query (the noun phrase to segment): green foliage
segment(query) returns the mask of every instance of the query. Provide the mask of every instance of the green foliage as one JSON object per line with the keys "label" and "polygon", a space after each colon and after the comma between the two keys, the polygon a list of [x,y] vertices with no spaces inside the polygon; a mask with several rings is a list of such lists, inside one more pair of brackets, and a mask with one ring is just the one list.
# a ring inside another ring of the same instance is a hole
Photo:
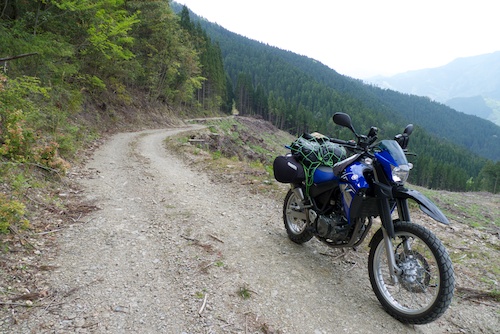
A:
{"label": "green foliage", "polygon": [[27,110],[29,112],[35,112],[36,108],[35,104],[41,98],[49,96],[49,91],[47,88],[40,86],[40,79],[28,76],[22,76],[17,78],[8,80],[4,76],[4,89],[0,90],[0,102],[4,106],[8,106],[11,108]]}
{"label": "green foliage", "polygon": [[8,233],[10,226],[18,226],[22,228],[28,227],[28,221],[24,218],[25,212],[25,206],[20,202],[16,200],[11,200],[4,194],[0,192],[0,233]]}
{"label": "green foliage", "polygon": [[238,293],[241,298],[245,299],[245,300],[250,298],[251,296],[251,291],[247,286],[243,286],[242,288],[241,286]]}
{"label": "green foliage", "polygon": [[30,187],[29,181],[23,173],[19,173],[15,175],[14,174],[13,179],[11,185],[15,194],[21,194],[27,189]]}
{"label": "green foliage", "polygon": [[34,142],[33,133],[31,129],[25,127],[25,119],[21,110],[9,111],[11,110],[0,110],[1,114],[2,124],[0,143],[3,145],[0,148],[0,156],[3,156],[13,161],[24,162],[28,161],[31,157],[31,148]]}
{"label": "green foliage", "polygon": [[201,87],[202,78],[198,55],[189,36],[179,25],[179,18],[172,12],[167,1],[135,1],[127,4],[128,10],[139,13],[137,18],[141,21],[131,33],[135,40],[132,50],[135,55],[135,59],[140,66],[135,73],[136,83],[145,88],[151,101],[163,101],[170,104],[183,103],[193,104],[195,96],[195,90]]}
{"label": "green foliage", "polygon": [[36,146],[34,154],[34,160],[38,163],[51,169],[51,170],[65,172],[70,168],[70,164],[60,157],[58,153],[59,144],[55,142],[49,142],[42,146]]}
{"label": "green foliage", "polygon": [[198,55],[202,71],[199,83],[196,88],[196,100],[203,109],[208,110],[221,110],[229,113],[231,111],[232,97],[227,88],[227,80],[222,57],[221,50],[218,44],[214,44],[198,22],[197,26],[191,22],[188,9],[184,6],[180,14],[180,26],[190,38],[195,48],[199,52]]}
{"label": "green foliage", "polygon": [[481,172],[483,189],[487,190],[493,193],[497,193],[500,192],[500,162],[498,161],[494,163],[490,161],[485,164],[485,165]]}
{"label": "green foliage", "polygon": [[0,90],[0,156],[15,162],[39,164],[53,170],[65,172],[70,165],[59,156],[57,139],[64,137],[60,132],[60,123],[66,120],[62,113],[48,107],[44,111],[38,107],[48,95],[48,89],[41,87],[38,79],[30,77],[22,77],[8,81],[4,76],[4,80]]}
{"label": "green foliage", "polygon": [[[89,133],[79,121],[78,113],[86,112],[87,106],[99,105],[109,118],[109,106],[135,104],[134,93],[145,93],[151,101],[165,103],[172,107],[182,105],[196,106],[200,101],[205,108],[221,109],[226,80],[219,49],[199,30],[180,29],[180,19],[171,11],[169,1],[79,0],[44,0],[40,1],[7,1],[2,3],[0,11],[0,58],[14,58],[2,64],[2,69],[8,76],[0,74],[0,156],[4,167],[11,163],[17,166],[36,166],[51,172],[64,173],[69,166],[66,158],[72,158]],[[8,177],[3,167],[1,176],[5,188],[22,196],[23,189],[29,189],[32,179],[23,177]],[[22,215],[22,203],[14,198],[3,197],[5,211]],[[212,86],[201,99],[198,92],[206,81]],[[203,58],[208,72],[203,74],[199,55],[210,55]],[[1,227],[6,231],[7,222]],[[31,56],[16,57],[27,54]]]}
{"label": "green foliage", "polygon": [[35,104],[26,97],[30,94],[42,93],[45,96],[47,91],[39,87],[38,82],[35,78],[27,77],[22,77],[17,80],[12,80],[7,83],[7,77],[3,77],[3,82],[0,87],[0,155],[17,162],[27,162],[31,157],[31,149],[35,140],[32,128],[26,124],[28,114],[19,108],[23,108],[33,114],[36,109]]}
{"label": "green foliage", "polygon": [[217,160],[221,158],[222,156],[222,152],[218,150],[213,152],[212,153],[212,158],[213,160]]}
{"label": "green foliage", "polygon": [[134,55],[126,46],[132,44],[133,40],[128,34],[134,24],[138,23],[137,16],[136,14],[128,16],[126,10],[107,11],[102,8],[96,12],[95,17],[96,21],[100,23],[91,26],[87,31],[89,35],[89,41],[99,54],[101,54],[108,60],[117,59],[130,60]]}
{"label": "green foliage", "polygon": [[500,302],[500,290],[496,289],[494,289],[489,293],[491,298],[495,299],[496,301]]}

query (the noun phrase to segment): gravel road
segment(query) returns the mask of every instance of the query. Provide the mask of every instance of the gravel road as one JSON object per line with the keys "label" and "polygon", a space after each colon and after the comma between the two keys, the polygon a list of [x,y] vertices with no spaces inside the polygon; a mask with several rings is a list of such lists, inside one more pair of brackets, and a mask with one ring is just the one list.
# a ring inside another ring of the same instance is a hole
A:
{"label": "gravel road", "polygon": [[421,326],[404,326],[384,312],[370,288],[366,266],[366,250],[344,252],[328,248],[314,239],[301,247],[288,241],[282,222],[280,201],[273,201],[261,195],[250,194],[244,186],[236,184],[217,184],[206,174],[192,168],[164,148],[164,138],[197,126],[184,128],[153,130],[115,135],[99,148],[85,167],[79,181],[84,190],[85,200],[100,208],[60,234],[60,253],[52,262],[58,268],[50,274],[50,284],[54,298],[52,304],[35,309],[29,319],[15,325],[12,332],[29,333],[310,333],[433,333],[486,332],[496,324],[481,314],[481,306],[454,302],[445,316],[432,324]]}

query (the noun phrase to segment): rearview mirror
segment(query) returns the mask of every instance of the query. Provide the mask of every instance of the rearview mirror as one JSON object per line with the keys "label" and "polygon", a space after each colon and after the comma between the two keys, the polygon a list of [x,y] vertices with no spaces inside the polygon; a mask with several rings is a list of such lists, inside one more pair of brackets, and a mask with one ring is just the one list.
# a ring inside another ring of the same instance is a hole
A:
{"label": "rearview mirror", "polygon": [[404,130],[404,133],[408,135],[408,136],[413,132],[413,128],[414,128],[413,124],[408,124]]}
{"label": "rearview mirror", "polygon": [[406,149],[408,145],[409,139],[410,134],[413,132],[413,128],[414,128],[413,124],[408,124],[404,130],[403,134],[399,134],[395,136],[395,140],[396,140],[403,150],[407,150]]}
{"label": "rearview mirror", "polygon": [[355,132],[355,131],[352,125],[352,121],[349,115],[345,113],[337,112],[339,113],[335,113],[332,118],[334,123],[343,127],[349,128],[354,134]]}

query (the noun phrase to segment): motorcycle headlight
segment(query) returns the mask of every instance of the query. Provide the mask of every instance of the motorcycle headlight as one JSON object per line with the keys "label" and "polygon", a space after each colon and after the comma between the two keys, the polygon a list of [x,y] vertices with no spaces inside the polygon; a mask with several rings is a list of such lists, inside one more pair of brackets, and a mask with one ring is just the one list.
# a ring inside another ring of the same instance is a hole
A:
{"label": "motorcycle headlight", "polygon": [[410,166],[409,166],[405,164],[403,165],[397,166],[392,168],[392,178],[394,182],[401,183],[405,183],[407,180],[409,176]]}

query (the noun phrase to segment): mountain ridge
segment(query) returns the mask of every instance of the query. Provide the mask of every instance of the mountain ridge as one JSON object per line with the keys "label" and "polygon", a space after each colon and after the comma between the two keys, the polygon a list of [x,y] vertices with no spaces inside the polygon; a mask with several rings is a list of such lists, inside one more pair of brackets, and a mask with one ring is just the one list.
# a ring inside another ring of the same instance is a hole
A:
{"label": "mountain ridge", "polygon": [[364,80],[383,88],[390,89],[405,93],[428,97],[436,101],[447,105],[458,111],[478,116],[500,125],[500,72],[500,51],[469,57],[458,58],[443,66],[434,68],[410,71],[390,76],[378,76]]}

